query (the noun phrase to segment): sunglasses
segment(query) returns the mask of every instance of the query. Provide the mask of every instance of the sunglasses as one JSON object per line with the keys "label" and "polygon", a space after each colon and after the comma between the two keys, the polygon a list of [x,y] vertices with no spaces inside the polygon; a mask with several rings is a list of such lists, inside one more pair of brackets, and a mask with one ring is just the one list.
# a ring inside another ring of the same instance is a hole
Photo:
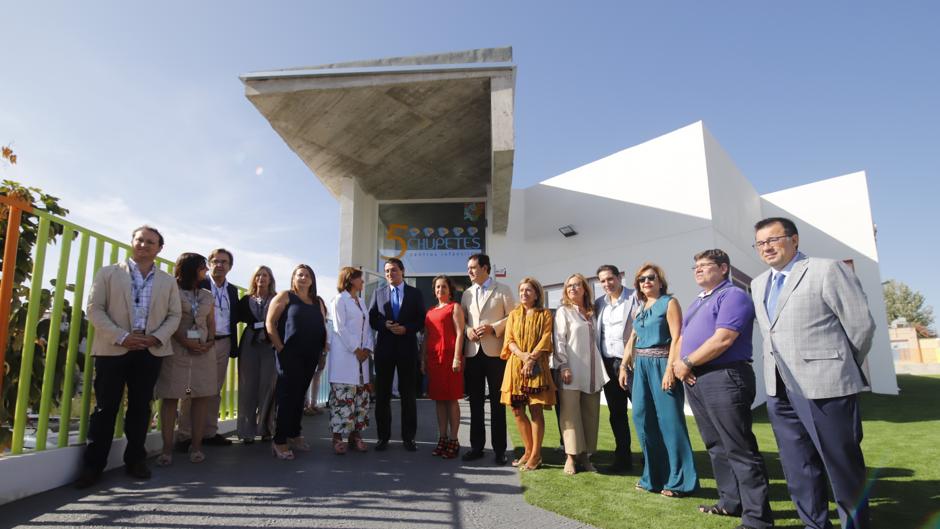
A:
{"label": "sunglasses", "polygon": [[649,275],[642,275],[637,278],[638,282],[639,283],[652,282],[656,281],[657,277],[654,273]]}

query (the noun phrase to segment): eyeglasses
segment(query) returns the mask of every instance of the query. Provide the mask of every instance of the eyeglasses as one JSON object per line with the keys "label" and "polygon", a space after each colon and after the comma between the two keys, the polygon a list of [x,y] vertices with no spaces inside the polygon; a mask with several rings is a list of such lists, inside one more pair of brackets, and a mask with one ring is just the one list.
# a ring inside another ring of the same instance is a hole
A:
{"label": "eyeglasses", "polygon": [[653,282],[657,280],[657,276],[655,274],[651,274],[649,275],[642,275],[637,278],[638,282],[638,283]]}
{"label": "eyeglasses", "polygon": [[717,264],[713,262],[705,262],[707,263],[697,264],[692,266],[690,270],[697,271],[703,270],[707,267],[712,266],[717,266]]}
{"label": "eyeglasses", "polygon": [[576,289],[581,288],[581,284],[579,283],[573,283],[575,284],[570,284],[565,286],[566,289]]}
{"label": "eyeglasses", "polygon": [[752,247],[759,250],[767,245],[774,244],[790,237],[790,235],[784,235],[780,236],[770,237],[764,240],[760,240],[755,242]]}

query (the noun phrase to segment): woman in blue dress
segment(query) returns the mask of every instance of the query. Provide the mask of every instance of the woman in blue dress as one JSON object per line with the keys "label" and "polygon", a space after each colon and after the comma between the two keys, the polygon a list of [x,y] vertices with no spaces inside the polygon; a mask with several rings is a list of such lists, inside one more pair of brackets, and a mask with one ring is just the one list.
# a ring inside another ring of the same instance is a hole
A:
{"label": "woman in blue dress", "polygon": [[678,341],[681,329],[681,309],[678,302],[667,292],[667,283],[661,267],[647,262],[636,272],[634,284],[638,298],[642,304],[635,315],[633,330],[626,344],[619,376],[621,386],[627,387],[627,369],[633,369],[632,396],[634,422],[645,460],[643,474],[636,487],[639,491],[658,492],[665,497],[683,497],[693,492],[699,486],[684,413],[684,394],[682,384],[677,381],[672,371],[672,363],[678,359]]}

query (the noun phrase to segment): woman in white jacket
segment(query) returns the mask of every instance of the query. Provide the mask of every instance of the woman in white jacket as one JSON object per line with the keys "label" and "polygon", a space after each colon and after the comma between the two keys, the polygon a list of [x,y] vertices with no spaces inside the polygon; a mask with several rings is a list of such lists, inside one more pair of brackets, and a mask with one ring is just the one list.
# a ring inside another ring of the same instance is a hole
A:
{"label": "woman in white jacket", "polygon": [[[360,433],[369,425],[370,386],[371,382],[369,360],[374,346],[372,333],[368,320],[368,308],[361,296],[364,281],[362,271],[351,267],[345,267],[340,270],[337,287],[339,294],[332,300],[333,326],[334,335],[329,356],[330,408],[330,426],[333,437],[333,450],[338,455],[345,454],[350,449],[360,452],[368,451]],[[344,436],[348,442],[343,441]]]}
{"label": "woman in white jacket", "polygon": [[595,471],[589,456],[596,451],[599,423],[600,392],[608,379],[597,344],[593,316],[593,305],[586,279],[577,273],[570,276],[565,282],[561,306],[556,312],[554,327],[555,346],[554,365],[559,371],[560,417],[564,447],[567,457],[564,472],[568,475],[576,474],[576,463],[587,471]]}

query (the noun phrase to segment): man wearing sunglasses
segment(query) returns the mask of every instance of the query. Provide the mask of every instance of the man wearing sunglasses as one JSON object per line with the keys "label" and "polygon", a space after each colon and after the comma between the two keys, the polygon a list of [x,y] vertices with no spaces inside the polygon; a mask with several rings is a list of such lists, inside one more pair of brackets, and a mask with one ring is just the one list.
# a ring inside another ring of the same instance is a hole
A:
{"label": "man wearing sunglasses", "polygon": [[755,224],[755,247],[760,257],[771,268],[752,281],[752,298],[763,339],[765,384],[768,396],[767,409],[780,452],[780,457],[791,498],[806,528],[830,529],[827,488],[830,484],[843,529],[866,529],[870,527],[868,502],[866,496],[866,469],[861,448],[862,432],[858,393],[869,387],[861,366],[871,347],[875,325],[859,280],[844,263],[828,259],[807,257],[799,251],[799,235],[793,220],[772,216]]}

